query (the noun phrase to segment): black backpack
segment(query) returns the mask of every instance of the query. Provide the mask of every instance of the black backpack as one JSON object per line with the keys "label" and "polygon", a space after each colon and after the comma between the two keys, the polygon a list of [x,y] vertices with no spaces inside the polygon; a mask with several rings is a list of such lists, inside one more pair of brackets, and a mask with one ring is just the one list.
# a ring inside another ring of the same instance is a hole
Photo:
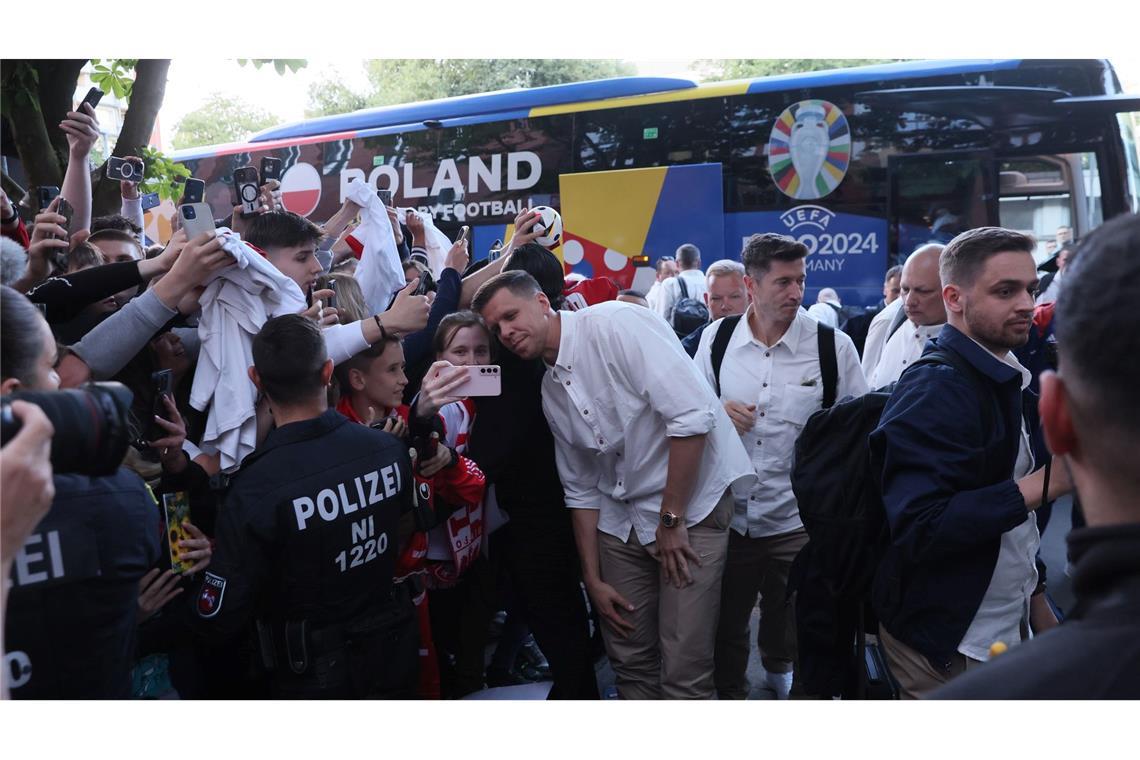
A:
{"label": "black backpack", "polygon": [[684,338],[703,325],[709,322],[709,312],[707,306],[699,300],[689,297],[687,286],[683,278],[679,274],[676,279],[681,291],[680,297],[674,305],[669,321],[679,338]]}
{"label": "black backpack", "polygon": [[[849,698],[892,698],[898,692],[889,674],[880,672],[885,666],[876,648],[865,645],[864,632],[878,632],[868,605],[873,581],[890,539],[878,474],[872,469],[868,436],[877,428],[894,384],[853,399],[846,399],[811,416],[796,442],[791,484],[809,541],[793,562],[787,593],[796,593],[796,614],[800,677],[807,693],[825,697],[843,696]],[[910,366],[937,364],[952,366],[977,385],[982,382],[974,368],[953,351],[935,349]]]}

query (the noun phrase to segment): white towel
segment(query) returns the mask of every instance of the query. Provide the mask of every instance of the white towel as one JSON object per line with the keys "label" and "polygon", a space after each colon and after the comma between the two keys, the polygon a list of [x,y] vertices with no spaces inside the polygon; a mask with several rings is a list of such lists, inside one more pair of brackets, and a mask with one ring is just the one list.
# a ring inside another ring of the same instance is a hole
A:
{"label": "white towel", "polygon": [[396,208],[401,218],[408,212],[414,213],[423,222],[425,237],[425,247],[427,252],[429,267],[434,277],[438,280],[441,276],[445,263],[447,254],[454,243],[434,225],[433,217],[429,214],[411,208]]}
{"label": "white towel", "polygon": [[355,274],[366,303],[372,314],[381,313],[387,309],[394,294],[405,286],[404,275],[387,211],[371,186],[363,182],[353,181],[347,186],[346,198],[361,206],[361,224],[351,233],[364,247]]}
{"label": "white towel", "polygon": [[305,299],[298,285],[227,229],[222,228],[223,248],[236,258],[235,264],[217,273],[207,286],[199,300],[202,310],[198,329],[202,345],[191,391],[190,404],[199,411],[209,410],[202,446],[216,448],[221,456],[221,469],[226,472],[236,470],[256,445],[256,389],[246,373],[252,362],[252,340],[268,318],[280,315],[300,312],[306,308]]}

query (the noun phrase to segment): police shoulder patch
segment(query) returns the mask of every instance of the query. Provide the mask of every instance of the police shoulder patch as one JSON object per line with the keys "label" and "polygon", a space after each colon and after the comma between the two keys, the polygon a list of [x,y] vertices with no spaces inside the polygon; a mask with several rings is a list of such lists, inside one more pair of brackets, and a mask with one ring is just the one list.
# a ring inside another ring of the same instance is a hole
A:
{"label": "police shoulder patch", "polygon": [[220,611],[227,581],[223,578],[206,571],[203,584],[197,602],[198,615],[203,618],[212,618]]}

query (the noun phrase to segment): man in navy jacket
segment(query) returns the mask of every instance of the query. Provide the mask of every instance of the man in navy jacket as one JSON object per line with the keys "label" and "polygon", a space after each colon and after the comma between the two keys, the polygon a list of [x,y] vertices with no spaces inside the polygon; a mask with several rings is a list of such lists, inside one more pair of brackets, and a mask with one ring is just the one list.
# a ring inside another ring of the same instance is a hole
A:
{"label": "man in navy jacket", "polygon": [[[1039,434],[1035,395],[1025,391],[1030,376],[1010,352],[1028,339],[1037,284],[1032,238],[1001,228],[978,228],[958,235],[940,255],[940,273],[948,322],[923,355],[937,349],[947,356],[937,363],[919,363],[902,375],[870,440],[874,464],[882,473],[883,499],[892,538],[874,583],[873,602],[880,621],[880,640],[904,697],[916,698],[986,659],[993,643],[1011,646],[1027,636],[1031,612],[1040,628],[1044,604],[1034,560],[1040,541],[1033,512],[1042,502],[1046,453]],[[1064,473],[1052,472],[1050,499],[1067,491],[1070,483]]]}
{"label": "man in navy jacket", "polygon": [[1140,315],[1135,306],[1140,293],[1140,216],[1124,213],[1093,232],[1082,244],[1070,265],[1056,305],[1059,370],[1041,375],[1041,413],[1055,468],[1069,470],[1087,512],[1088,527],[1071,532],[1067,538],[1076,602],[1063,625],[938,690],[934,697],[949,699],[1089,699],[1140,698],[1140,470],[1137,453],[1140,448],[1140,408],[1134,398],[1140,379]]}

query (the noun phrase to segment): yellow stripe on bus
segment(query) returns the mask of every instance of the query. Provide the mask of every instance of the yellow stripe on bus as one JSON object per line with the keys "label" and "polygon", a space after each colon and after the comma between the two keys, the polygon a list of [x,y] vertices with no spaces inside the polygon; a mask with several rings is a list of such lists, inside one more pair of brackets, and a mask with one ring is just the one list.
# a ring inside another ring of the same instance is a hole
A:
{"label": "yellow stripe on bus", "polygon": [[751,80],[734,82],[718,83],[680,90],[646,95],[642,95],[531,108],[530,117],[537,117],[631,106],[635,107],[662,103],[746,94]]}

